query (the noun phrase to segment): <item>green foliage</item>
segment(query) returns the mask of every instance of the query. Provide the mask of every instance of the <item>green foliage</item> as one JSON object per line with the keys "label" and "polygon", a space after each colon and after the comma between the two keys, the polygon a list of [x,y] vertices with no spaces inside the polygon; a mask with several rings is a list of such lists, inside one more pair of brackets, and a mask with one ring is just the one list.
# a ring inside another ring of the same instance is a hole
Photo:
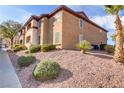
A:
{"label": "green foliage", "polygon": [[[116,35],[114,34],[113,33],[111,37],[113,41],[115,41]],[[123,42],[124,40],[124,25],[122,28],[123,38]]]}
{"label": "green foliage", "polygon": [[51,60],[44,60],[42,61],[38,64],[36,65],[33,71],[33,75],[36,80],[46,80],[50,79],[55,78],[57,77],[60,71],[60,67],[59,64]]}
{"label": "green foliage", "polygon": [[13,44],[13,40],[15,36],[16,36],[22,25],[20,23],[10,20],[8,21],[6,21],[0,24],[0,34],[3,38],[7,38],[8,39],[11,41],[11,48]]}
{"label": "green foliage", "polygon": [[18,47],[14,47],[13,50],[15,52],[17,52],[23,49],[22,48],[21,46],[16,46]]}
{"label": "green foliage", "polygon": [[100,44],[100,50],[105,50],[105,48],[106,44]]}
{"label": "green foliage", "polygon": [[114,53],[114,46],[112,45],[106,45],[105,47],[105,51],[108,53]]}
{"label": "green foliage", "polygon": [[123,10],[124,9],[124,5],[105,5],[105,10],[108,14],[112,14],[115,15],[119,13],[119,11]]}
{"label": "green foliage", "polygon": [[115,41],[116,35],[114,34],[111,35],[112,41]]}
{"label": "green foliage", "polygon": [[27,49],[26,46],[17,44],[13,46],[13,50],[14,52],[18,52],[18,51]]}
{"label": "green foliage", "polygon": [[56,49],[56,46],[51,44],[46,44],[41,46],[41,51],[45,52],[49,52],[48,51]]}
{"label": "green foliage", "polygon": [[84,54],[87,50],[88,50],[92,48],[91,44],[89,44],[91,43],[85,40],[82,41],[78,44],[75,46],[82,51],[83,51]]}
{"label": "green foliage", "polygon": [[20,67],[28,66],[29,65],[34,62],[35,58],[34,56],[30,55],[28,56],[22,56],[17,59],[17,62]]}
{"label": "green foliage", "polygon": [[30,53],[35,53],[41,51],[41,45],[32,45],[29,49]]}
{"label": "green foliage", "polygon": [[15,44],[14,43],[13,48],[20,46],[19,44]]}

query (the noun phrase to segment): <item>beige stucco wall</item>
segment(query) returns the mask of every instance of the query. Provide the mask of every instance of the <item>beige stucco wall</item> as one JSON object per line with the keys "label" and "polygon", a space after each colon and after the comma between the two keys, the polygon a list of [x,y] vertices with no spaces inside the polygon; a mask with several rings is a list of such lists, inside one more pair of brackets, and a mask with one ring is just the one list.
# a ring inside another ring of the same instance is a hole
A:
{"label": "beige stucco wall", "polygon": [[79,22],[80,18],[77,17],[71,14],[66,11],[64,11],[63,14],[62,30],[62,48],[69,49],[74,49],[76,48],[76,44],[79,43],[79,35],[82,34],[83,34],[83,39],[88,41],[92,44],[97,44],[97,45],[101,44],[101,42],[105,44],[107,43],[107,33],[103,31],[100,31],[100,29],[90,24],[85,21],[83,21],[83,24],[84,26],[81,30]]}
{"label": "beige stucco wall", "polygon": [[[37,29],[33,28],[30,28],[27,32],[26,30],[25,37],[25,44],[28,48],[30,45],[31,44],[38,44],[38,33]],[[26,40],[29,35],[30,37],[30,43],[27,43]]]}
{"label": "beige stucco wall", "polygon": [[38,22],[34,19],[32,19],[31,23],[31,27],[38,27]]}
{"label": "beige stucco wall", "polygon": [[62,29],[62,48],[71,49],[75,49],[76,47],[77,42],[78,44],[79,38],[79,34],[82,33],[83,33],[83,29],[80,29],[79,24],[79,18],[74,16],[74,15],[71,14],[66,11],[64,11],[63,14],[63,19],[62,26],[63,24]]}
{"label": "beige stucco wall", "polygon": [[[48,42],[53,44],[57,45],[58,48],[61,48],[62,40],[62,21],[63,11],[59,11],[61,12],[56,13],[54,16],[49,19],[49,23],[48,36],[49,34],[48,38]],[[56,32],[60,32],[60,37],[59,35],[60,39],[60,42],[59,43],[55,43],[55,34]]]}
{"label": "beige stucco wall", "polygon": [[97,44],[98,45],[102,43],[103,44],[107,44],[107,32],[104,31],[86,22],[84,24],[84,39],[85,39],[93,44]]}
{"label": "beige stucco wall", "polygon": [[49,22],[48,33],[48,42],[49,44],[53,44],[53,33],[54,21],[55,21],[54,17],[50,17],[52,18],[49,18]]}
{"label": "beige stucco wall", "polygon": [[38,44],[38,33],[37,29],[33,28],[32,31],[32,33],[31,44]]}
{"label": "beige stucco wall", "polygon": [[[56,44],[55,42],[55,32],[60,32],[60,41],[57,45],[59,44],[59,48],[71,49],[75,49],[76,48],[76,44],[79,43],[79,35],[82,34],[83,34],[83,39],[88,41],[93,44],[97,44],[97,45],[102,43],[106,44],[107,42],[107,33],[92,25],[88,23],[83,20],[83,28],[80,28],[80,23],[79,23],[80,18],[77,17],[64,10],[61,11],[57,13],[53,16],[48,19],[47,17],[44,17],[40,20],[42,21],[40,29],[32,28],[33,27],[38,27],[38,24],[36,20],[32,20],[31,23],[31,27],[25,34],[25,39],[28,36],[32,37],[31,38],[30,40],[31,44],[38,44],[38,37],[40,34],[40,44]],[[30,45],[26,43],[26,39],[25,41],[25,45],[28,46]],[[58,16],[59,14],[59,18]],[[57,20],[59,21],[56,21]]]}
{"label": "beige stucco wall", "polygon": [[19,38],[19,44],[21,39],[22,41],[22,45],[26,44],[25,43],[25,36],[23,35],[22,34]]}
{"label": "beige stucco wall", "polygon": [[41,45],[49,43],[48,42],[48,33],[49,19],[46,17],[45,17],[41,19],[42,23],[41,21],[41,29],[40,27],[41,32],[40,35],[41,33],[40,37],[41,35],[40,39],[40,43]]}

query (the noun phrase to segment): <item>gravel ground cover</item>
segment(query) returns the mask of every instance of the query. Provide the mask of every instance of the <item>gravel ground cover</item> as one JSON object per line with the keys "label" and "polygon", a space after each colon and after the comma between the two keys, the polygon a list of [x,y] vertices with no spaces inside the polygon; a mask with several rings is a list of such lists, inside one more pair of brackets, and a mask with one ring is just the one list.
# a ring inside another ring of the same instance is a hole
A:
{"label": "gravel ground cover", "polygon": [[[45,53],[41,52],[33,54],[36,58],[37,59],[36,62],[27,67],[19,68],[17,64],[17,58],[22,55],[25,55],[24,51],[13,53],[9,52],[9,55],[13,65],[19,78],[22,85],[22,87],[30,88],[32,87],[34,88],[39,87],[43,88],[43,87],[47,88],[50,87],[68,88],[81,88],[79,87],[86,88],[92,88],[113,87],[124,87],[124,65],[119,63],[115,63],[112,57],[112,55],[108,55],[108,54],[102,51],[93,51],[89,52],[86,54],[81,54],[80,51],[70,50],[54,50],[56,51],[47,52]],[[46,81],[36,81],[32,76],[32,71],[36,64],[40,62],[40,60],[44,60],[45,59],[50,59],[54,60],[60,64],[61,68],[61,72],[59,76],[55,79],[50,80]]]}

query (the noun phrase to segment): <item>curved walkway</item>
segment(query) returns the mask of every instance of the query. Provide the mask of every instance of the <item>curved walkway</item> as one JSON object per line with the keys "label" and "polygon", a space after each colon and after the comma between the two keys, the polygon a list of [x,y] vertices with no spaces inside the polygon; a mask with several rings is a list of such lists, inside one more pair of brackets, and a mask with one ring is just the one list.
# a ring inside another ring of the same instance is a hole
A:
{"label": "curved walkway", "polygon": [[16,72],[15,72],[9,57],[6,51],[4,50],[0,50],[0,88],[21,88],[21,85],[19,80],[16,74]]}

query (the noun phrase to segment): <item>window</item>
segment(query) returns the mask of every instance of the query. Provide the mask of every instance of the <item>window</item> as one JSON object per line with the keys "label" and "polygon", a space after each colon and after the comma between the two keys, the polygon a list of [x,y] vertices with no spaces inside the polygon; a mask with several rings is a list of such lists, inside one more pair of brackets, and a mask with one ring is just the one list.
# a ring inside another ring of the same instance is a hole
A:
{"label": "window", "polygon": [[29,35],[26,39],[26,43],[29,43],[30,41],[30,37]]}
{"label": "window", "polygon": [[80,28],[83,28],[83,21],[84,20],[80,19]]}
{"label": "window", "polygon": [[59,43],[60,41],[60,32],[55,32],[55,43]]}
{"label": "window", "polygon": [[22,41],[24,40],[20,40],[20,44],[22,44]]}
{"label": "window", "polygon": [[79,44],[82,40],[83,42],[83,34],[80,34],[79,37]]}

